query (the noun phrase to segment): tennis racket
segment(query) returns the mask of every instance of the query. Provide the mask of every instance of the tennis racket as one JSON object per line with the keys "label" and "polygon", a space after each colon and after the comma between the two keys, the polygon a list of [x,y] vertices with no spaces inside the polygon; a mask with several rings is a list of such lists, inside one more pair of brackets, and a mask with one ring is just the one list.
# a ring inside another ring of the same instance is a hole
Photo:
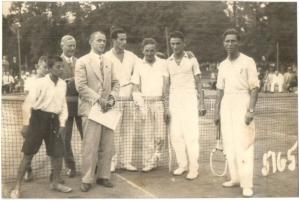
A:
{"label": "tennis racket", "polygon": [[213,174],[216,176],[222,177],[223,176],[227,173],[227,162],[226,157],[223,151],[223,147],[221,137],[221,126],[220,121],[216,129],[217,129],[216,134],[216,147],[213,149],[212,150],[210,154],[210,168]]}

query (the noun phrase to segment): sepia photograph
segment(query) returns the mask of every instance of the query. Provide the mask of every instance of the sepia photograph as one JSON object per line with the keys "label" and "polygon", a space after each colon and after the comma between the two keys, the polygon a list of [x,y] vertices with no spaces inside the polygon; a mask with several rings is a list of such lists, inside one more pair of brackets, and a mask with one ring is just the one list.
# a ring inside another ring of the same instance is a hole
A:
{"label": "sepia photograph", "polygon": [[196,1],[108,1],[2,1],[2,75],[1,108],[1,197],[14,199],[23,198],[189,198],[236,198],[299,197],[298,162],[298,96],[297,1]]}

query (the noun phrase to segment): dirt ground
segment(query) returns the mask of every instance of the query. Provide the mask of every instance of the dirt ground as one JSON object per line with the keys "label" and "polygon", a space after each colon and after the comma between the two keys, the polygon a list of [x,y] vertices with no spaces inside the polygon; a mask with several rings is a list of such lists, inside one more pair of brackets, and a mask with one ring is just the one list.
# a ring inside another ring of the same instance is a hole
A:
{"label": "dirt ground", "polygon": [[[165,169],[157,169],[151,172],[146,173],[140,172],[134,172],[118,171],[112,175],[112,181],[115,185],[115,187],[111,189],[96,185],[88,192],[86,193],[81,192],[79,188],[80,184],[80,176],[71,179],[66,177],[65,176],[66,183],[73,188],[73,192],[66,194],[59,193],[49,189],[48,179],[46,178],[37,179],[29,183],[24,183],[22,191],[22,197],[25,198],[191,198],[220,197],[224,198],[235,197],[242,197],[240,187],[230,188],[224,188],[220,185],[228,178],[224,177],[216,177],[212,175],[208,168],[201,168],[198,178],[192,181],[185,179],[185,174],[182,176],[173,176]],[[255,176],[254,181],[254,197],[294,197],[298,196],[298,179],[293,177],[298,177],[298,172],[284,171],[286,172],[278,172],[267,177]],[[8,184],[3,184],[2,191],[3,197],[6,198],[12,188],[12,183]]]}

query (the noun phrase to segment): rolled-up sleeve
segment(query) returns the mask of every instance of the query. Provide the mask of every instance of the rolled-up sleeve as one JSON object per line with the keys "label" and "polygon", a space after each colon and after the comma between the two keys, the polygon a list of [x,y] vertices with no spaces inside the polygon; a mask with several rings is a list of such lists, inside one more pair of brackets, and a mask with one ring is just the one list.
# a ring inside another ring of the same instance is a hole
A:
{"label": "rolled-up sleeve", "polygon": [[197,75],[201,74],[200,67],[198,62],[196,58],[192,58],[192,67],[194,76]]}
{"label": "rolled-up sleeve", "polygon": [[225,84],[224,74],[222,73],[224,73],[223,69],[223,65],[220,64],[218,70],[217,83],[216,85],[217,89],[224,90]]}
{"label": "rolled-up sleeve", "polygon": [[258,75],[255,62],[253,59],[251,59],[249,60],[248,71],[248,81],[249,89],[251,90],[255,88],[259,88],[260,87],[259,82]]}

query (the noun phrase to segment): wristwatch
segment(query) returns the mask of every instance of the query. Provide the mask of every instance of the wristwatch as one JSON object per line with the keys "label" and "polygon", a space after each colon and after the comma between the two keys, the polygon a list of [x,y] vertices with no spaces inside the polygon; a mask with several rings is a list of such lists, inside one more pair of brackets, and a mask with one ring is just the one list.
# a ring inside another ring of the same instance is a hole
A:
{"label": "wristwatch", "polygon": [[254,113],[254,109],[251,109],[250,107],[249,112],[250,113]]}

